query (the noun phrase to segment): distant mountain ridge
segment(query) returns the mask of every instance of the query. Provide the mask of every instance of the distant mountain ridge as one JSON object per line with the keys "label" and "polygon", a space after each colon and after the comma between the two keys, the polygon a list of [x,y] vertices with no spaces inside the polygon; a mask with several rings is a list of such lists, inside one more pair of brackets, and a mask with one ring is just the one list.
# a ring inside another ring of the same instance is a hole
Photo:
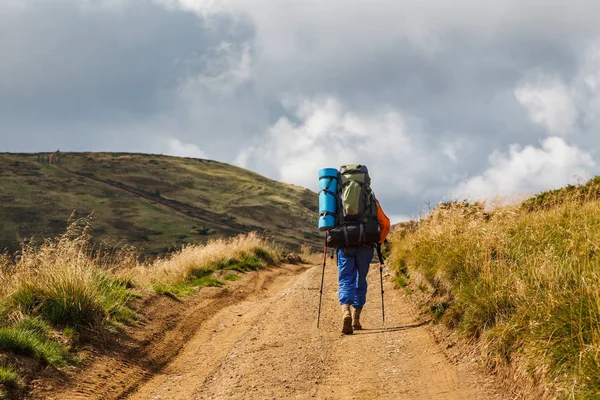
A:
{"label": "distant mountain ridge", "polygon": [[289,248],[297,248],[302,245],[319,246],[321,240],[316,228],[317,224],[318,201],[316,193],[298,186],[281,183],[244,169],[216,161],[158,155],[125,153],[4,153],[0,154],[0,249],[16,250],[20,238],[35,237],[38,241],[45,237],[52,237],[64,231],[67,219],[75,209],[76,216],[94,215],[92,233],[97,241],[112,244],[126,244],[141,248],[150,256],[170,251],[187,243],[202,243],[210,239],[252,231],[256,231]]}

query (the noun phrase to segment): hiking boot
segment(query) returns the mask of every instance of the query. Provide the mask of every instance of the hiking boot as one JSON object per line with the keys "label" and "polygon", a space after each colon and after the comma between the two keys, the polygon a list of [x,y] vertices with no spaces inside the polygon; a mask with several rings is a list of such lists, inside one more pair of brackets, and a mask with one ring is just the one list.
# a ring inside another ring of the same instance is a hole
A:
{"label": "hiking boot", "polygon": [[343,320],[343,326],[342,333],[345,334],[352,334],[353,332],[352,323],[352,319],[350,306],[349,304],[345,304],[340,308],[342,308]]}
{"label": "hiking boot", "polygon": [[358,308],[354,308],[353,316],[352,320],[353,320],[352,324],[352,328],[355,330],[361,330],[362,328],[361,324],[360,323],[360,317],[362,309],[362,307],[356,307]]}

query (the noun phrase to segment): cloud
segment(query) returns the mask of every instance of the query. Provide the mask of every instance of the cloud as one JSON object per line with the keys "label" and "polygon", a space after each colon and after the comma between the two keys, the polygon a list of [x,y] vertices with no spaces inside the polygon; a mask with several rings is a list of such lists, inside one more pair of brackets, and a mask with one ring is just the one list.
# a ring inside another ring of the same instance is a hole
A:
{"label": "cloud", "polygon": [[327,167],[337,168],[341,165],[354,163],[367,165],[372,176],[374,191],[390,204],[392,196],[413,195],[422,191],[427,184],[426,176],[440,168],[433,155],[434,148],[427,149],[418,136],[418,123],[395,109],[386,108],[367,114],[350,110],[334,97],[315,98],[289,98],[284,102],[289,116],[281,118],[269,128],[267,137],[259,143],[240,152],[236,160],[237,164],[264,172],[281,180],[317,190],[316,174],[319,169]]}
{"label": "cloud", "polygon": [[[5,0],[0,13],[0,151],[81,150],[114,150],[195,155],[243,165],[266,175],[314,188],[316,169],[354,161],[366,163],[373,172],[376,191],[390,215],[413,215],[426,203],[450,196],[459,185],[481,180],[476,192],[492,192],[492,187],[510,191],[557,184],[532,167],[525,176],[511,170],[509,185],[492,172],[500,166],[512,167],[518,158],[570,175],[581,169],[593,174],[599,170],[592,157],[600,144],[600,47],[599,2],[550,0],[540,14],[538,2],[524,0],[458,1],[423,0],[391,1],[245,0]],[[548,154],[563,160],[563,167],[552,166]],[[569,161],[567,157],[582,157],[585,162]]]}
{"label": "cloud", "polygon": [[202,158],[206,158],[206,154],[195,144],[186,144],[177,139],[171,138],[166,140],[167,144],[166,146],[167,148],[165,154],[170,155],[183,157]]}
{"label": "cloud", "polygon": [[543,190],[558,188],[567,184],[576,182],[589,177],[589,171],[596,165],[591,154],[573,145],[569,145],[561,137],[550,137],[543,140],[540,148],[529,146],[522,148],[517,145],[510,146],[508,154],[495,152],[490,156],[488,169],[480,175],[471,178],[460,184],[454,193],[454,198],[466,198],[474,200],[489,199],[499,196],[513,196],[527,193],[531,194]]}
{"label": "cloud", "polygon": [[[213,48],[211,52],[200,60],[203,67],[197,69],[202,71],[191,76],[180,88],[180,92],[183,96],[192,95],[196,92],[208,92],[208,94],[215,96],[234,96],[238,88],[251,81],[252,77],[252,59],[250,47],[247,43],[238,44],[230,42],[222,42]],[[193,60],[190,64],[195,64]]]}
{"label": "cloud", "polygon": [[263,104],[251,94],[253,53],[250,44],[254,36],[252,23],[242,16],[214,13],[204,18],[178,7],[169,7],[157,1],[127,0],[80,1],[72,0],[56,0],[51,4],[44,0],[11,3],[0,12],[0,47],[3,51],[0,71],[0,151],[46,151],[58,148],[68,150],[114,150],[167,153],[169,138],[175,138],[183,143],[196,145],[212,157],[225,161],[229,144],[243,145],[249,129],[259,130],[268,125]]}
{"label": "cloud", "polygon": [[566,86],[557,78],[538,77],[539,81],[535,83],[527,82],[522,86],[515,89],[515,96],[518,100],[527,110],[532,121],[545,127],[550,135],[566,136],[573,132],[578,115],[578,111],[572,97],[572,94]]}

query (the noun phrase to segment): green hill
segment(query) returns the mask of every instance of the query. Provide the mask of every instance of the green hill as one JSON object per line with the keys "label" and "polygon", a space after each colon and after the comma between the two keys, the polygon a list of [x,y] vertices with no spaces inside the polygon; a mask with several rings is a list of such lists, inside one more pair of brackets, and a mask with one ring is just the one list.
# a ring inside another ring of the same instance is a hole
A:
{"label": "green hill", "polygon": [[65,153],[25,154],[3,153],[0,157],[0,249],[15,250],[19,245],[19,238],[33,237],[38,241],[45,237],[52,237],[64,231],[68,219],[74,210],[77,217],[93,214],[93,235],[98,243],[130,245],[143,249],[147,255],[156,255],[173,249],[187,243],[202,243],[214,238],[256,231],[290,248],[296,248],[303,244],[320,245],[320,239],[316,229],[318,201],[315,193],[307,189],[274,181],[253,172],[215,161],[157,155],[112,153]]}

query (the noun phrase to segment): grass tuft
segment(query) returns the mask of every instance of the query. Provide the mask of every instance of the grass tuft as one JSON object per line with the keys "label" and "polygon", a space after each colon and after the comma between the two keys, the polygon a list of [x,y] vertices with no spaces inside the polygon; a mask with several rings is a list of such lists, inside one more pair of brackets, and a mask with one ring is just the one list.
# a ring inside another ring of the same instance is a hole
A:
{"label": "grass tuft", "polygon": [[18,260],[15,264],[4,263],[3,270],[10,272],[0,276],[4,284],[0,290],[0,308],[3,314],[20,313],[31,316],[39,316],[55,325],[68,325],[74,328],[100,329],[111,321],[126,321],[134,317],[134,313],[126,307],[130,294],[127,288],[127,283],[109,273],[110,269],[125,268],[134,262],[127,256],[116,255],[111,259],[107,258],[93,257],[88,232],[90,219],[82,219],[72,222],[65,234],[54,240],[48,240],[39,247],[24,245]]}

